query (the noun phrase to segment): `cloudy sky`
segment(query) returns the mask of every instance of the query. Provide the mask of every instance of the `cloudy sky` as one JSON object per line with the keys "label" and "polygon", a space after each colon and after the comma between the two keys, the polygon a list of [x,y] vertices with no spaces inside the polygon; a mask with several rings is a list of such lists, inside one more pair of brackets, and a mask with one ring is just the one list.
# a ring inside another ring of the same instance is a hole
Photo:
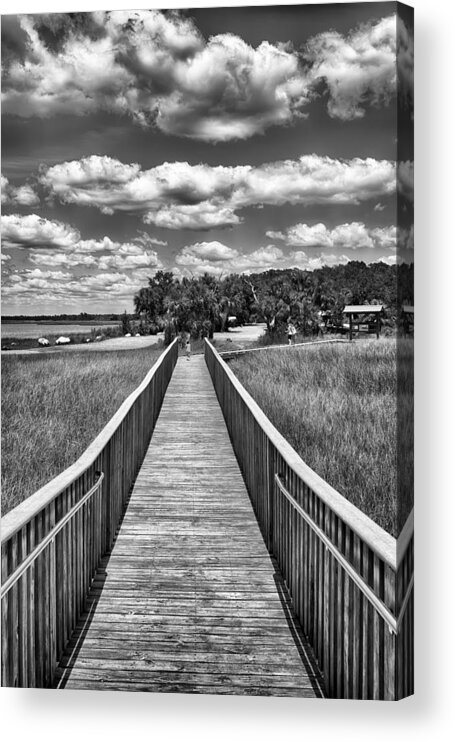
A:
{"label": "cloudy sky", "polygon": [[[2,246],[3,314],[132,310],[134,293],[160,268],[171,269],[178,275],[223,274],[296,266],[307,269],[354,260],[396,262],[398,244],[406,257],[412,247],[412,142],[402,144],[397,158],[397,116],[411,109],[413,50],[409,24],[395,16],[395,3],[360,3],[336,5],[207,9],[183,11],[125,11],[2,17]],[[397,53],[400,85],[397,104]]]}

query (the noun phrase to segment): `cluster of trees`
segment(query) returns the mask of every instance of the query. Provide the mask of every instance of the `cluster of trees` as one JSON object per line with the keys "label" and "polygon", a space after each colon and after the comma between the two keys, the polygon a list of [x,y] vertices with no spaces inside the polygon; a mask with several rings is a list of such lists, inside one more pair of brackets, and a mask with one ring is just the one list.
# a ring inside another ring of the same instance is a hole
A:
{"label": "cluster of trees", "polygon": [[141,289],[134,299],[136,313],[148,323],[152,332],[165,329],[168,336],[167,341],[180,332],[189,332],[193,338],[212,337],[214,331],[227,328],[229,314],[236,314],[240,323],[248,321],[250,317],[248,293],[249,289],[244,284],[240,276],[233,275],[221,280],[207,274],[197,278],[176,278],[172,272],[158,271],[154,277],[149,279],[149,285]]}
{"label": "cluster of trees", "polygon": [[348,264],[322,268],[310,272],[297,269],[273,270],[247,276],[235,274],[220,278],[207,274],[197,277],[179,279],[171,272],[159,271],[149,279],[148,286],[141,288],[134,299],[136,312],[150,332],[165,330],[167,342],[180,332],[190,333],[193,338],[212,337],[214,332],[227,329],[229,315],[235,315],[238,324],[261,321],[266,323],[269,334],[283,333],[287,322],[292,321],[300,332],[307,334],[317,331],[321,322],[321,313],[328,314],[335,325],[342,322],[342,310],[346,304],[385,304],[387,322],[395,324],[401,303],[413,303],[413,266],[402,265],[398,267],[379,263],[367,265],[359,261],[353,261]]}

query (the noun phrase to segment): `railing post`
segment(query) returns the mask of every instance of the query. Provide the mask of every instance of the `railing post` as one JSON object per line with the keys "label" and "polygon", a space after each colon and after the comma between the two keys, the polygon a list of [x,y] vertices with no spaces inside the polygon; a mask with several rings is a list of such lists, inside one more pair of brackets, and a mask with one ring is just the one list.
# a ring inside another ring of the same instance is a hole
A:
{"label": "railing post", "polygon": [[266,442],[267,487],[268,519],[268,530],[267,547],[272,554],[274,551],[274,540],[273,536],[274,532],[274,498],[275,482],[274,451],[273,446],[267,437]]}
{"label": "railing post", "polygon": [[[51,588],[50,592],[49,607],[50,612],[49,619],[49,633],[50,673],[49,682],[51,682],[54,669],[57,663],[57,608],[56,601],[58,596],[56,581],[56,546],[54,537],[49,546],[49,580]],[[56,522],[55,501],[50,505],[50,516],[49,529],[54,528]]]}

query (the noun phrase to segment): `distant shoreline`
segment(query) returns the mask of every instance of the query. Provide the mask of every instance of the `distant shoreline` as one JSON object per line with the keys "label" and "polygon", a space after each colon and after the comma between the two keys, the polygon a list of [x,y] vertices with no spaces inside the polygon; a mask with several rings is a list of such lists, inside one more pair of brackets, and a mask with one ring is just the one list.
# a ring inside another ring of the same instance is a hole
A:
{"label": "distant shoreline", "polygon": [[2,318],[0,323],[3,325],[26,324],[53,325],[69,325],[71,324],[88,326],[109,325],[114,325],[120,323],[120,320],[95,320],[77,320],[72,321],[66,320],[37,320],[33,319],[25,320]]}
{"label": "distant shoreline", "polygon": [[116,321],[106,321],[87,320],[80,322],[66,322],[62,320],[54,322],[48,321],[34,321],[22,322],[1,322],[1,332],[2,350],[10,350],[14,347],[34,347],[40,337],[44,337],[52,343],[60,336],[69,336],[73,342],[87,342],[87,339],[94,341],[96,335],[110,336],[121,334],[121,323]]}

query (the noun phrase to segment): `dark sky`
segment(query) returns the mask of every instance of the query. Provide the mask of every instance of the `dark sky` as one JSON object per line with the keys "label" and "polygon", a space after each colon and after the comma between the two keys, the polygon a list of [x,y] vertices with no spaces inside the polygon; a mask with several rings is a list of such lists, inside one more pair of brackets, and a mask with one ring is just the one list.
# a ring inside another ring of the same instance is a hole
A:
{"label": "dark sky", "polygon": [[[397,241],[396,226],[397,99],[396,66],[397,23],[394,3],[359,3],[316,6],[201,9],[175,13],[154,11],[13,17],[2,18],[2,151],[3,313],[54,313],[64,311],[131,311],[134,293],[159,268],[173,269],[177,274],[247,272],[294,265],[309,269],[351,260],[395,262]],[[405,159],[400,166],[404,238],[411,247],[412,163]],[[404,111],[411,111],[412,83],[407,84],[412,40],[409,25],[400,29],[403,88],[399,99]]]}

